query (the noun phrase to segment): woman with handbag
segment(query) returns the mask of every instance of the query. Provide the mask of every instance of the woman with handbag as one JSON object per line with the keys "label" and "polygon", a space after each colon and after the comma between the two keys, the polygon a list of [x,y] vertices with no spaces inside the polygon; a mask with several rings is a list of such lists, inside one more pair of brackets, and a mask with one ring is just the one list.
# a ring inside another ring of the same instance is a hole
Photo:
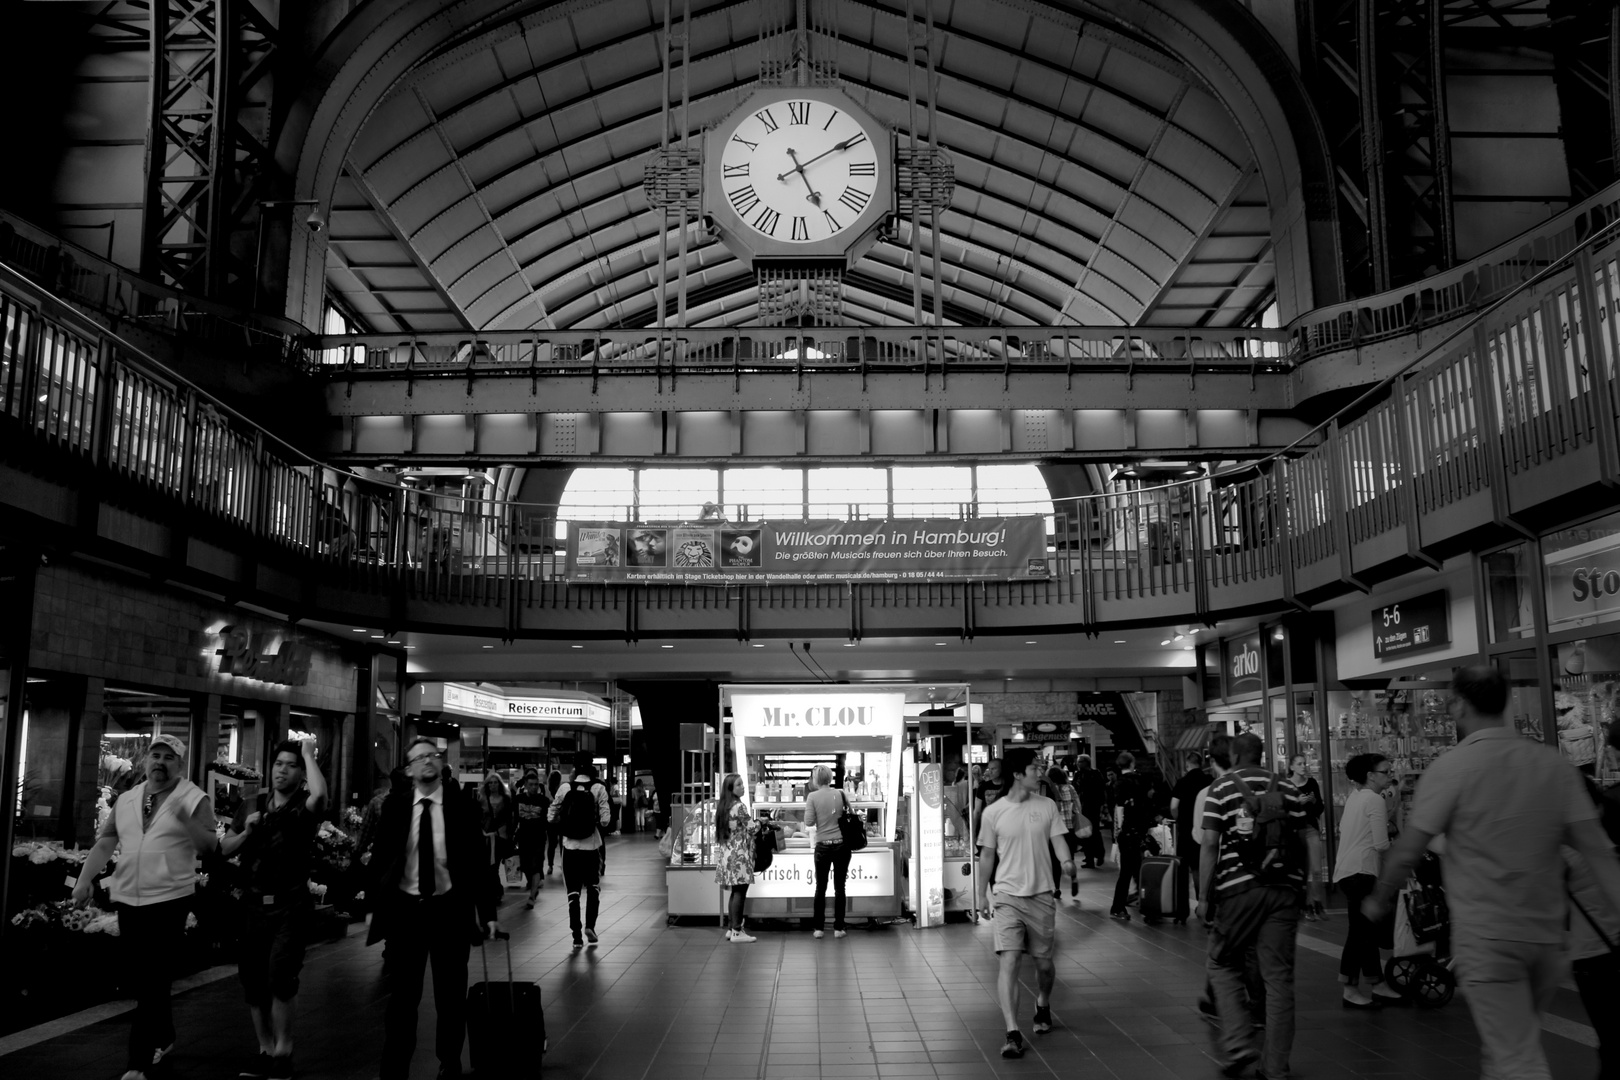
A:
{"label": "woman with handbag", "polygon": [[[1067,830],[1065,839],[1072,855],[1082,847],[1082,829],[1090,836],[1090,824],[1081,812],[1079,794],[1063,768],[1054,766],[1049,770],[1048,780],[1054,792],[1061,816]],[[1078,898],[1078,876],[1071,873],[1071,898]],[[1060,886],[1060,873],[1055,873],[1054,882]],[[1062,893],[1059,887],[1057,894]]]}
{"label": "woman with handbag", "polygon": [[755,853],[754,840],[758,827],[746,801],[746,781],[738,773],[727,773],[723,780],[715,811],[716,875],[718,883],[729,890],[728,903],[727,942],[752,943],[756,938],[746,933],[744,912],[747,891],[755,871]]}
{"label": "woman with handbag", "polygon": [[1403,1002],[1402,996],[1383,982],[1383,965],[1380,949],[1393,949],[1393,919],[1371,923],[1362,914],[1362,902],[1376,887],[1383,853],[1391,847],[1383,791],[1393,785],[1390,760],[1375,752],[1351,756],[1344,771],[1355,787],[1345,802],[1340,821],[1340,836],[1333,878],[1348,902],[1348,930],[1340,961],[1340,979],[1344,984],[1342,1006],[1353,1009],[1370,1009],[1389,1002]]}
{"label": "woman with handbag", "polygon": [[847,795],[843,790],[832,786],[833,773],[829,766],[819,764],[813,771],[803,819],[805,827],[814,829],[814,857],[815,885],[812,933],[818,939],[824,937],[826,898],[829,870],[833,875],[834,893],[834,938],[847,936],[846,915],[846,883],[853,852],[843,840],[840,818],[848,804]]}

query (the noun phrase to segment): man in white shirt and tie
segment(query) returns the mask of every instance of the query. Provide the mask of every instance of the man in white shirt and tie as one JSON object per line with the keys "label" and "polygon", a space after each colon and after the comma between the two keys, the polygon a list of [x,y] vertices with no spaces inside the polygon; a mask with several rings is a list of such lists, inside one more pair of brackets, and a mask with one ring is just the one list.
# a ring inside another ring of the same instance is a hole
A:
{"label": "man in white shirt and tie", "polygon": [[440,1078],[460,1076],[464,1041],[468,959],[471,944],[495,932],[499,886],[489,861],[475,806],[443,785],[445,762],[435,741],[421,736],[406,746],[406,770],[412,787],[385,800],[378,829],[367,894],[375,907],[367,944],[387,940],[389,994],[380,1072],[381,1080],[406,1080],[416,1042],[417,1015],[426,967],[431,960],[437,1020],[435,1046]]}

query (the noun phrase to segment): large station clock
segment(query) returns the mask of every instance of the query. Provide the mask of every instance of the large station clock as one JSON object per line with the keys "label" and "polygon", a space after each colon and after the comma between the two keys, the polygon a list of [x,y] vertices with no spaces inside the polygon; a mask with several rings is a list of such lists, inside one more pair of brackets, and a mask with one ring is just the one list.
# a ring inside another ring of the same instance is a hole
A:
{"label": "large station clock", "polygon": [[839,90],[820,87],[775,87],[758,90],[707,134],[705,164],[705,210],[723,240],[744,260],[819,260],[852,258],[892,209],[894,177],[891,134]]}

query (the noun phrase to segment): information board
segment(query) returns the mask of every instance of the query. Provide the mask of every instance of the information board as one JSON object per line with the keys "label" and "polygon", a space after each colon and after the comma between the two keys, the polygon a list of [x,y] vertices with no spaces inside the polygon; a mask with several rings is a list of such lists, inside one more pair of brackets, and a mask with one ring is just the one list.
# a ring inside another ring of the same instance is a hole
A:
{"label": "information board", "polygon": [[1449,595],[1444,589],[1375,608],[1371,614],[1373,633],[1373,654],[1376,659],[1385,659],[1449,645]]}

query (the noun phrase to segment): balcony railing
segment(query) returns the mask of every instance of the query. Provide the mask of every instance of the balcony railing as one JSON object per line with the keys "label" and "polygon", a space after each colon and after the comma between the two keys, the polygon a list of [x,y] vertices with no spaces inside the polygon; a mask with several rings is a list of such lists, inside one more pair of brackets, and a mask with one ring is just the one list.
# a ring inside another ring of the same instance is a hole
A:
{"label": "balcony railing", "polygon": [[[1593,466],[1602,484],[1620,484],[1620,381],[1615,368],[1620,355],[1620,265],[1615,260],[1620,225],[1594,231],[1492,302],[1472,324],[1422,354],[1325,425],[1325,436],[1233,474],[1149,489],[1028,504],[1027,512],[1050,518],[1055,580],[1034,586],[1080,606],[1077,622],[1093,623],[1110,602],[1166,597],[1185,615],[1208,614],[1237,595],[1293,597],[1303,575],[1349,581],[1369,547],[1419,554],[1426,521],[1487,497],[1496,523],[1557,494],[1573,462]],[[381,476],[325,466],[233,412],[9,268],[0,267],[0,420],[14,461],[72,460],[122,482],[156,516],[191,513],[283,550],[361,591],[395,591],[434,602],[523,606],[555,602],[562,591],[558,508],[418,492]],[[553,357],[556,363],[658,363],[629,336],[596,335],[586,350]],[[975,364],[1010,355],[1012,338],[952,331],[958,358]],[[682,334],[693,354],[718,359],[734,336]],[[1227,340],[1186,331],[1130,332],[1119,342]],[[1053,333],[1016,342],[1026,357],[1059,342],[1101,339]],[[894,344],[891,361],[901,364],[899,338],[871,332],[861,338]],[[521,349],[493,362],[527,362]],[[997,498],[995,515],[1021,509]]]}

